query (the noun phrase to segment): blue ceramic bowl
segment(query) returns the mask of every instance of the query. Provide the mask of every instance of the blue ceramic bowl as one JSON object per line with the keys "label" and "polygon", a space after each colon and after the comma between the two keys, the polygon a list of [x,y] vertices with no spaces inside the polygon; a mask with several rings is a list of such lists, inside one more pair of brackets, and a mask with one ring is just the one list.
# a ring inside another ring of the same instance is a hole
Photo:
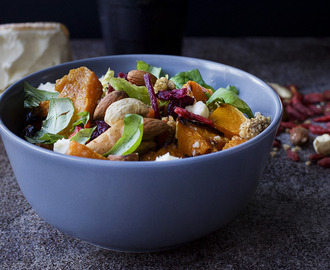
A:
{"label": "blue ceramic bowl", "polygon": [[[207,235],[223,226],[234,218],[247,204],[254,192],[263,173],[282,113],[281,103],[275,92],[263,81],[241,70],[218,63],[186,57],[155,55],[121,55],[88,59],[67,63],[43,70],[24,78],[7,89],[0,99],[0,130],[4,145],[17,180],[24,195],[35,211],[48,223],[68,234],[98,246],[114,250],[140,252],[164,250],[180,245]],[[95,160],[63,155],[32,145],[19,137],[23,124],[24,116],[23,101],[24,97],[23,86],[24,80],[36,87],[42,82],[52,82],[68,73],[70,69],[85,65],[99,76],[106,72],[109,67],[117,72],[127,72],[135,68],[137,60],[143,60],[152,65],[162,67],[164,71],[172,75],[178,72],[198,68],[206,82],[216,88],[234,84],[239,88],[241,98],[247,102],[254,112],[258,111],[271,118],[271,125],[258,136],[243,144],[227,150],[202,156],[166,162],[128,162]]]}

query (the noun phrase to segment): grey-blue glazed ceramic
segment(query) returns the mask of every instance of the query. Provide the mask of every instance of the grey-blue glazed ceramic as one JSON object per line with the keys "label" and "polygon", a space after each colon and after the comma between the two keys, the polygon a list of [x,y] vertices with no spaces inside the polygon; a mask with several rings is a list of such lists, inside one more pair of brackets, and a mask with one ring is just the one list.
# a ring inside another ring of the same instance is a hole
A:
{"label": "grey-blue glazed ceramic", "polygon": [[[22,192],[35,211],[47,222],[65,233],[99,246],[115,250],[142,252],[168,249],[202,237],[222,227],[235,217],[245,206],[253,194],[264,170],[282,113],[281,103],[275,92],[263,81],[245,72],[232,67],[217,63],[193,58],[156,55],[122,55],[96,58],[72,62],[53,67],[33,74],[12,85],[0,98],[0,132],[14,172]],[[246,143],[227,150],[202,156],[166,162],[129,162],[94,160],[63,155],[32,145],[19,137],[23,124],[24,116],[23,101],[24,97],[23,84],[25,80],[36,87],[42,82],[52,82],[68,73],[70,69],[85,65],[99,76],[106,72],[109,67],[117,72],[126,72],[136,68],[136,60],[143,60],[154,66],[161,66],[166,73],[173,75],[179,72],[198,68],[206,82],[216,88],[234,85],[238,87],[241,98],[247,102],[253,110],[271,117],[271,125],[261,134]]]}

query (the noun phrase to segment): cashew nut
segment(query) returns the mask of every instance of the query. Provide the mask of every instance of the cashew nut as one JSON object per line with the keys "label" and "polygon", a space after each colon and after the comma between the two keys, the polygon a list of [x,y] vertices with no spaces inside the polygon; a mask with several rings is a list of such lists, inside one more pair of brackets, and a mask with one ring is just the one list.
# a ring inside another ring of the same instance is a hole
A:
{"label": "cashew nut", "polygon": [[88,147],[99,154],[103,155],[109,151],[122,136],[123,131],[124,127],[124,122],[123,120],[119,120],[112,126],[106,131],[99,136],[97,137],[86,145]]}
{"label": "cashew nut", "polygon": [[125,115],[128,114],[138,114],[144,116],[145,116],[149,113],[149,108],[146,104],[139,100],[134,98],[124,98],[113,103],[108,107],[105,114],[104,121],[111,126],[115,124],[118,120],[124,119]]}

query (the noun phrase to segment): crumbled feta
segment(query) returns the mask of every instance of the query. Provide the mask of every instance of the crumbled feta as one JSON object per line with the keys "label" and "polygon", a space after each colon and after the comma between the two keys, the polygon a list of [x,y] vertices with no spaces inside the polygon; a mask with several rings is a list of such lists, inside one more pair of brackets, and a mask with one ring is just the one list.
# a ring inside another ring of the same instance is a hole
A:
{"label": "crumbled feta", "polygon": [[40,90],[44,90],[46,91],[53,92],[57,91],[55,89],[55,85],[54,83],[46,82],[45,84],[41,83],[37,88]]}
{"label": "crumbled feta", "polygon": [[155,158],[157,159],[154,161],[162,161],[175,160],[180,159],[179,157],[171,156],[169,152],[167,152],[167,153],[161,156]]}
{"label": "crumbled feta", "polygon": [[203,101],[199,101],[194,104],[189,106],[186,106],[185,109],[190,112],[204,117],[207,118],[209,117],[209,110],[205,103],[201,102]]}
{"label": "crumbled feta", "polygon": [[70,141],[70,139],[61,139],[54,143],[53,151],[54,150],[56,152],[60,153],[65,154],[69,147]]}
{"label": "crumbled feta", "polygon": [[199,146],[199,141],[197,141],[191,146],[194,148],[199,148],[200,144]]}

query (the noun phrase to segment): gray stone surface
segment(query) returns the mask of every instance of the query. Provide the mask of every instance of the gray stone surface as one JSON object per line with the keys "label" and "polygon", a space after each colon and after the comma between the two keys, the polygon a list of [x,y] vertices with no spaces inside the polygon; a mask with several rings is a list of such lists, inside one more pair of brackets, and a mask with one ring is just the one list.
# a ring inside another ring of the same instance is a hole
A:
{"label": "gray stone surface", "polygon": [[[295,163],[287,158],[283,149],[274,157],[270,158],[255,195],[246,208],[229,224],[208,236],[176,249],[160,253],[134,254],[120,253],[101,249],[66,235],[46,224],[31,208],[24,198],[17,184],[1,141],[0,142],[0,269],[330,269],[329,239],[330,217],[329,213],[330,185],[329,170],[314,165],[306,167],[305,162],[312,151],[311,144],[301,150],[302,161]],[[249,72],[267,81],[297,84],[303,93],[330,89],[330,38],[185,38],[183,55],[212,60],[237,67]],[[98,40],[73,40],[72,45],[75,59],[105,55],[102,42]],[[280,136],[283,143],[288,143],[288,133]]]}

